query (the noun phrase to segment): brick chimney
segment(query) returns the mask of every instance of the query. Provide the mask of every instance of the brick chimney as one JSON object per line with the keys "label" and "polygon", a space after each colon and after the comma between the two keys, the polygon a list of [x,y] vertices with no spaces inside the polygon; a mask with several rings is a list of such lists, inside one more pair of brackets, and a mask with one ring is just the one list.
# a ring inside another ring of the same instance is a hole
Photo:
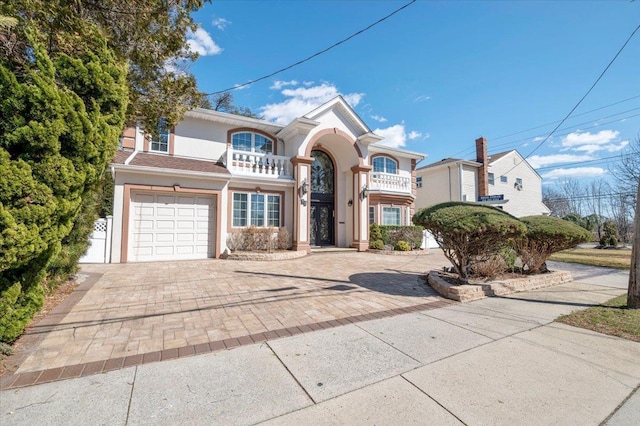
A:
{"label": "brick chimney", "polygon": [[486,138],[482,137],[475,140],[476,146],[476,161],[481,164],[478,173],[478,196],[485,196],[489,195],[488,180],[488,165],[487,142]]}

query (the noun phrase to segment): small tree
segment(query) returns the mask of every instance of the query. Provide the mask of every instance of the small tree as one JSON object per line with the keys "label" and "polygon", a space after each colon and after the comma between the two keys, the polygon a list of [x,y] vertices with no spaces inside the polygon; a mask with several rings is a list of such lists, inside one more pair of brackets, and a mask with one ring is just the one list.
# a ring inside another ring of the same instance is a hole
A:
{"label": "small tree", "polygon": [[603,223],[603,227],[602,234],[599,241],[601,246],[605,246],[616,247],[618,244],[618,235],[616,227],[613,221],[609,220]]}
{"label": "small tree", "polygon": [[527,227],[526,235],[522,238],[516,240],[515,244],[516,250],[521,259],[524,271],[529,274],[538,273],[544,270],[546,261],[551,254],[574,246],[580,243],[588,241],[593,236],[590,232],[570,221],[548,216],[529,216],[520,219]]}
{"label": "small tree", "polygon": [[499,209],[490,206],[472,203],[458,202],[448,202],[435,205],[431,207],[419,210],[413,217],[413,222],[429,230],[462,280],[467,280],[473,262],[482,262],[496,254],[514,239],[522,237],[526,231],[525,225],[516,218]]}

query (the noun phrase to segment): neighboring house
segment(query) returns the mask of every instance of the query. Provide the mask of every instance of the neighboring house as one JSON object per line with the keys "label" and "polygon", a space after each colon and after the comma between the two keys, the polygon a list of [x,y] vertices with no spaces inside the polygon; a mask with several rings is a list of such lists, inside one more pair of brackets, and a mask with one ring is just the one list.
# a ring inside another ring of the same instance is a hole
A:
{"label": "neighboring house", "polygon": [[383,138],[373,133],[340,96],[284,126],[263,120],[202,109],[190,110],[178,125],[154,138],[137,128],[126,129],[122,138],[122,147],[110,166],[115,184],[111,262],[195,259],[220,256],[225,250],[229,235],[252,225],[260,227],[286,227],[292,236],[293,250],[306,251],[315,246],[350,247],[367,250],[369,223],[409,224],[414,210],[415,190],[415,165],[424,155],[378,145]]}
{"label": "neighboring house", "polygon": [[517,217],[532,215],[547,215],[551,212],[542,201],[542,178],[516,150],[487,155],[487,140],[479,137],[476,141],[476,161],[449,158],[416,169],[417,189],[416,206],[420,208],[447,201],[463,201],[476,202],[494,205]]}

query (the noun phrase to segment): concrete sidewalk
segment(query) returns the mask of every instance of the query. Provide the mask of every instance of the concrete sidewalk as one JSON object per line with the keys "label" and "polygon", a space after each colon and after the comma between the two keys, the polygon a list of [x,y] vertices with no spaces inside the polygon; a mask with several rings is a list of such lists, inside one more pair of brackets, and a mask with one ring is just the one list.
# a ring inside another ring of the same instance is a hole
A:
{"label": "concrete sidewalk", "polygon": [[553,264],[554,269],[571,269],[577,281],[552,288],[357,323],[203,355],[137,366],[107,373],[0,392],[0,424],[258,424],[462,424],[599,424],[606,420],[613,425],[640,425],[640,344],[552,322],[558,315],[581,309],[623,293],[626,288],[625,273],[605,269]]}

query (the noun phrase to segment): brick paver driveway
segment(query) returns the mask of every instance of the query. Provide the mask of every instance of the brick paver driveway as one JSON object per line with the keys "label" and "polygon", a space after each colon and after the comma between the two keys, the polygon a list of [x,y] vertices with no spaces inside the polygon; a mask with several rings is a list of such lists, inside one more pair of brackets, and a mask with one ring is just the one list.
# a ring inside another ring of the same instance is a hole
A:
{"label": "brick paver driveway", "polygon": [[31,372],[73,366],[79,371],[91,365],[91,369],[104,370],[106,365],[117,368],[128,364],[160,359],[213,350],[374,318],[443,305],[442,300],[418,278],[430,269],[443,267],[447,262],[438,249],[427,255],[391,256],[351,251],[315,252],[300,259],[268,262],[220,260],[92,265],[83,265],[82,270],[91,285],[81,286],[77,303],[60,316],[59,324],[40,324],[28,332],[42,337],[25,359],[16,373]]}

